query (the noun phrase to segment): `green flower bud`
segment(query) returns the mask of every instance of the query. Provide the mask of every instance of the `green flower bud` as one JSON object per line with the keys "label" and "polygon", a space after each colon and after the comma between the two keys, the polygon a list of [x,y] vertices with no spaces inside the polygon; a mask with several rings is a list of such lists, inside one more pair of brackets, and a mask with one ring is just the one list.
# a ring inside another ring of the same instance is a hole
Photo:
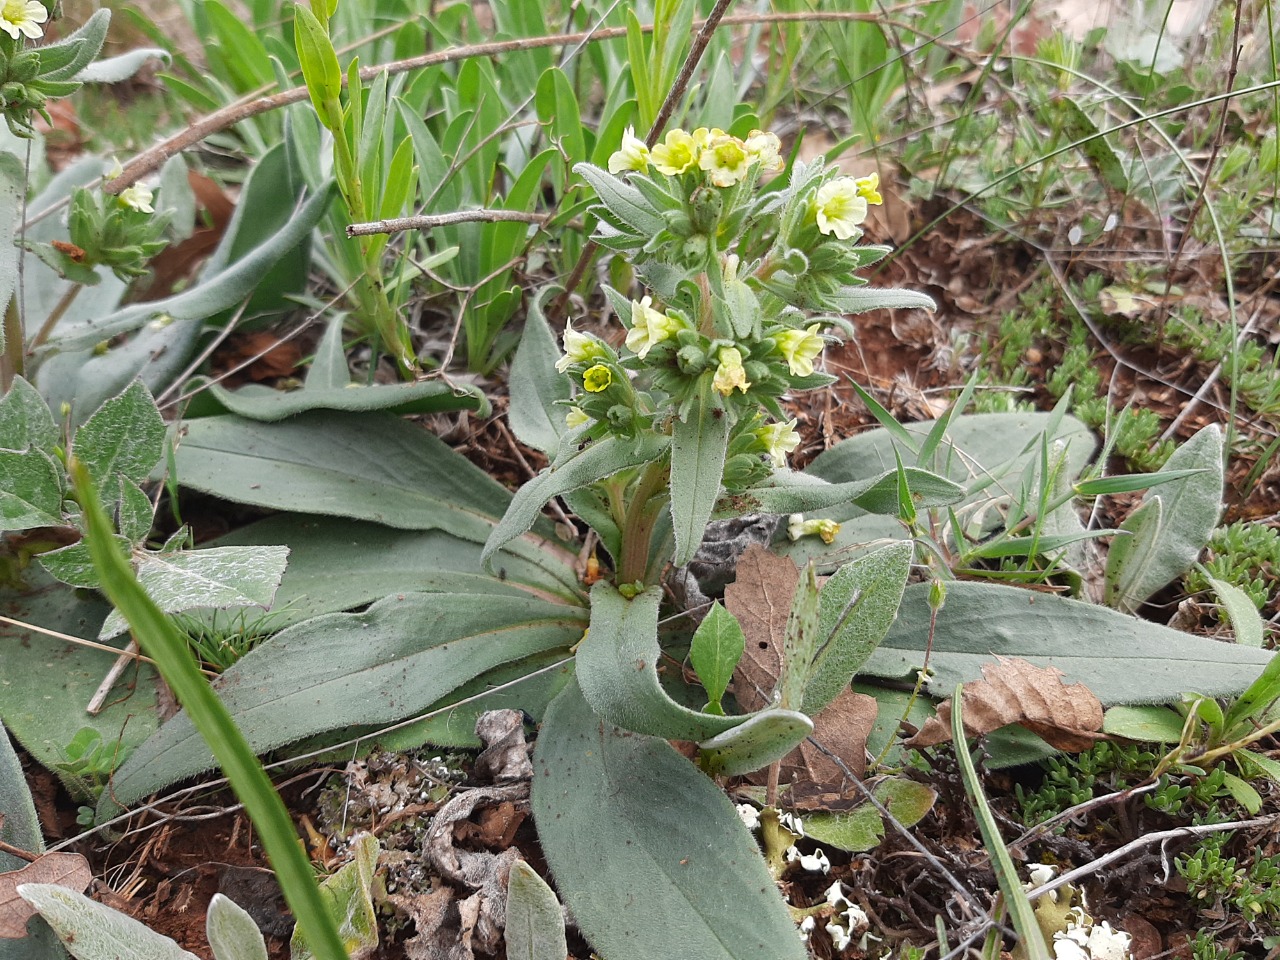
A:
{"label": "green flower bud", "polygon": [[21,51],[10,63],[8,73],[14,80],[25,83],[34,80],[39,73],[40,63],[39,56],[31,51]]}
{"label": "green flower bud", "polygon": [[700,375],[707,368],[707,356],[704,350],[694,345],[688,345],[680,349],[676,355],[677,366],[683,374],[693,377]]}
{"label": "green flower bud", "polygon": [[698,233],[709,234],[714,233],[723,210],[723,197],[720,192],[711,187],[701,186],[694,191],[690,198],[690,218],[694,228]]}

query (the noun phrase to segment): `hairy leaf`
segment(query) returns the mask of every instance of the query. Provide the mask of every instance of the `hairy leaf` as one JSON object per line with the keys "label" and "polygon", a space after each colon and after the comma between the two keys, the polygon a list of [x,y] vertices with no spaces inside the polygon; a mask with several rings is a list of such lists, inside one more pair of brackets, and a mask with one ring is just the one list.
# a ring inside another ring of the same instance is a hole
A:
{"label": "hairy leaf", "polygon": [[804,960],[807,954],[756,847],[724,793],[661,740],[629,733],[600,720],[591,710],[575,683],[568,685],[549,709],[535,749],[532,805],[542,847],[569,910],[594,949],[613,960],[643,960],[670,955],[673,932],[678,932],[681,960]]}

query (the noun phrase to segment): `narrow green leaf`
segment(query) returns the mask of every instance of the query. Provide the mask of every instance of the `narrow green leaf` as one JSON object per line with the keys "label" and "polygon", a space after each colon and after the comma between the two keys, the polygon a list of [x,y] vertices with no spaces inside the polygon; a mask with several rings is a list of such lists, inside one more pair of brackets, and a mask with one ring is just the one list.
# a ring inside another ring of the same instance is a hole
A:
{"label": "narrow green leaf", "polygon": [[676,550],[673,562],[677,567],[688,563],[698,549],[720,493],[731,422],[719,395],[705,383],[686,419],[674,421],[671,445],[670,501]]}
{"label": "narrow green leaf", "polygon": [[1280,656],[1273,655],[1261,673],[1234,702],[1230,704],[1223,723],[1226,730],[1231,731],[1244,720],[1260,718],[1280,696]]}
{"label": "narrow green leaf", "polygon": [[554,893],[544,880],[524,860],[518,860],[511,867],[507,892],[505,939],[507,960],[564,960],[569,955],[561,906]]}
{"label": "narrow green leaf", "polygon": [[[5,820],[0,825],[0,839],[13,847],[35,854],[44,852],[43,835],[21,763],[2,724],[0,724],[0,810],[5,811]],[[28,862],[5,851],[0,851],[0,873],[22,868]]]}
{"label": "narrow green leaf", "polygon": [[803,960],[808,955],[753,841],[724,793],[662,740],[628,733],[602,721],[589,707],[576,683],[570,683],[547,711],[534,755],[532,806],[541,844],[565,902],[592,947],[601,955],[620,960],[670,957],[673,931],[678,931],[681,960]]}
{"label": "narrow green leaf", "polygon": [[1151,488],[1200,473],[1202,469],[1190,469],[1173,471],[1163,470],[1154,474],[1142,474],[1102,477],[1090,480],[1082,481],[1074,485],[1074,492],[1081,497],[1089,497],[1102,496]]}
{"label": "narrow green leaf", "polygon": [[[420,713],[454,690],[492,668],[544,652],[563,649],[582,638],[585,610],[526,597],[439,593],[390,595],[363,612],[324,615],[291,627],[258,646],[226,670],[216,682],[218,693],[252,749],[263,753],[313,735],[347,727],[396,722]],[[111,791],[103,797],[100,814],[115,808],[112,802],[129,803],[178,780],[210,769],[214,760],[185,711],[172,718],[117,771]]]}
{"label": "narrow green leaf", "polygon": [[565,429],[564,415],[567,408],[557,405],[558,401],[568,400],[571,394],[569,378],[554,367],[560,356],[560,350],[543,312],[543,303],[554,288],[548,287],[534,299],[530,306],[518,348],[511,366],[509,385],[511,400],[508,411],[508,419],[513,432],[523,442],[548,455],[555,453]]}
{"label": "narrow green leaf", "polygon": [[691,664],[707,693],[712,713],[722,714],[721,701],[737,664],[745,648],[745,636],[736,618],[717,601],[713,605],[693,635],[689,655]]}
{"label": "narrow green leaf", "polygon": [[1253,601],[1244,591],[1229,583],[1210,577],[1208,581],[1218,597],[1227,620],[1234,629],[1236,642],[1247,646],[1260,648],[1264,646],[1265,638],[1264,633],[1265,625]]}
{"label": "narrow green leaf", "polygon": [[1122,161],[1095,124],[1070,96],[1054,99],[1052,106],[1060,112],[1061,125],[1065,136],[1071,141],[1083,141],[1079,147],[1090,164],[1108,186],[1122,194],[1128,193],[1129,181]]}
{"label": "narrow green leaf", "polygon": [[957,684],[952,697],[952,735],[963,784],[968,795],[999,887],[1019,938],[1019,945],[1029,960],[1051,960],[1045,940],[1037,922],[1035,913],[1022,884],[984,792],[969,750],[962,718],[963,687]]}
{"label": "narrow green leaf", "polygon": [[516,492],[505,514],[486,542],[483,561],[490,565],[495,552],[530,529],[537,519],[544,505],[552,498],[576,490],[628,468],[642,465],[657,459],[664,454],[670,441],[666,437],[647,435],[633,443],[611,436],[595,442],[557,467],[546,469]]}
{"label": "narrow green leaf", "polygon": [[[11,240],[21,219],[27,181],[25,166],[12,152],[0,150],[0,238],[4,238],[0,245],[0,310],[6,310],[14,295],[19,276],[20,247]],[[5,332],[0,328],[0,351],[5,347]]]}
{"label": "narrow green leaf", "polygon": [[606,208],[623,223],[641,235],[655,236],[666,229],[667,223],[637,189],[605,171],[586,163],[579,163],[574,166],[574,171],[590,185]]}
{"label": "narrow green leaf", "polygon": [[81,27],[65,38],[50,44],[42,44],[38,50],[40,58],[42,78],[57,81],[71,80],[96,59],[106,39],[111,17],[110,10],[100,8]]}
{"label": "narrow green leaf", "polygon": [[331,41],[327,32],[309,9],[300,4],[294,4],[294,33],[296,49],[309,95],[320,119],[337,137],[344,134],[333,126],[334,108],[339,98],[342,84],[342,73]]}
{"label": "narrow green leaf", "polygon": [[286,900],[322,960],[347,960],[346,954],[321,901],[307,857],[298,844],[293,825],[283,803],[224,706],[201,675],[181,636],[139,587],[124,555],[112,544],[113,531],[101,507],[88,470],[73,459],[70,469],[77,497],[84,514],[88,544],[108,598],[127,616],[140,647],[153,659],[164,678],[195,723],[252,820],[278,878]]}
{"label": "narrow green leaf", "polygon": [[778,470],[765,482],[726,499],[734,515],[744,512],[759,512],[783,514],[826,510],[834,507],[851,504],[863,511],[898,517],[901,503],[900,479],[905,479],[911,501],[917,509],[949,505],[964,499],[964,489],[952,481],[931,472],[905,466],[901,473],[892,469],[864,480],[832,483],[806,473]]}

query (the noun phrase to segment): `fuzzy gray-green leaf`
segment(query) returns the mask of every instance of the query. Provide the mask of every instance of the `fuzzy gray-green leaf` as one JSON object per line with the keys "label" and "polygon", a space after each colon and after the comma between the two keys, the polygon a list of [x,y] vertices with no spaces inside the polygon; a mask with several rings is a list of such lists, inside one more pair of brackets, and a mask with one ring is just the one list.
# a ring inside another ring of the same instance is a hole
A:
{"label": "fuzzy gray-green leaf", "polygon": [[557,405],[557,401],[568,400],[570,395],[570,380],[554,367],[561,355],[555,339],[542,311],[540,296],[530,309],[511,368],[509,381],[511,398],[508,413],[511,429],[521,441],[548,455],[554,455],[565,429],[564,414],[566,407]]}
{"label": "fuzzy gray-green leaf", "polygon": [[[945,699],[957,684],[981,678],[981,666],[1000,656],[1018,656],[1040,667],[1053,666],[1064,671],[1063,683],[1085,683],[1104,705],[1176,702],[1191,688],[1211,697],[1234,696],[1247,688],[1274,656],[1269,652],[1194,636],[1097,605],[1022,589],[978,582],[958,581],[948,583],[946,604],[938,614],[929,664],[933,671],[924,688],[932,695]],[[930,636],[929,584],[913,584],[906,589],[897,620],[861,672],[865,675],[914,680]]]}
{"label": "fuzzy gray-green leaf", "polygon": [[821,591],[819,638],[826,645],[819,653],[805,691],[803,706],[804,712],[814,717],[842,692],[873,653],[897,617],[913,554],[912,543],[906,541],[890,545],[845,565],[826,581]]}
{"label": "fuzzy gray-green leaf", "polygon": [[671,448],[671,510],[676,551],[673,562],[677,567],[688,563],[699,548],[720,492],[731,422],[729,416],[715,391],[704,388],[692,408],[687,419],[674,421]]}
{"label": "fuzzy gray-green leaf", "polygon": [[723,792],[660,739],[628,734],[594,715],[575,683],[569,684],[548,710],[535,751],[532,804],[542,846],[568,909],[596,952],[613,960],[650,960],[671,955],[672,937],[678,935],[680,960],[805,960],[807,953],[754,843]]}
{"label": "fuzzy gray-green leaf", "polygon": [[542,878],[522,859],[511,866],[507,896],[505,939],[507,960],[564,960],[568,953],[563,913],[555,894]]}
{"label": "fuzzy gray-green leaf", "polygon": [[617,727],[667,739],[704,741],[743,722],[744,718],[699,713],[675,702],[663,691],[658,679],[657,667],[661,653],[657,638],[658,607],[663,593],[659,587],[652,587],[628,601],[608,582],[599,582],[592,588],[590,629],[577,650],[577,679],[584,696],[598,714]]}
{"label": "fuzzy gray-green leaf", "polygon": [[[436,593],[389,596],[361,613],[324,615],[285,630],[254,649],[225,671],[214,685],[253,749],[261,753],[315,734],[351,726],[399,721],[420,711],[492,667],[576,643],[585,626],[581,609],[523,597]],[[103,804],[131,802],[166,785],[213,767],[213,756],[184,712],[173,718],[118,771]]]}

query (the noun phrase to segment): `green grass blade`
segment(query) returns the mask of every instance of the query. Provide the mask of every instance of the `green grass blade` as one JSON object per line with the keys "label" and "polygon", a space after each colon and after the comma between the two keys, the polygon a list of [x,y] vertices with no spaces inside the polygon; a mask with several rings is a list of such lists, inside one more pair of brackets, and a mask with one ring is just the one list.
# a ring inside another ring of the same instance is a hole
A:
{"label": "green grass blade", "polygon": [[1018,934],[1028,960],[1051,960],[1043,935],[1037,922],[1033,908],[1020,882],[1016,869],[985,796],[968,748],[962,715],[963,685],[957,685],[952,700],[952,735],[964,785],[973,805],[976,818],[1013,925]]}
{"label": "green grass blade", "polygon": [[316,957],[322,960],[348,960],[347,953],[320,896],[309,861],[299,844],[297,833],[282,800],[227,711],[198,670],[179,633],[141,589],[126,558],[115,544],[114,533],[85,467],[74,459],[69,466],[76,496],[85,516],[88,549],[107,597],[126,618],[143,651],[154,660],[159,671],[202,734],[258,831],[285,898]]}

